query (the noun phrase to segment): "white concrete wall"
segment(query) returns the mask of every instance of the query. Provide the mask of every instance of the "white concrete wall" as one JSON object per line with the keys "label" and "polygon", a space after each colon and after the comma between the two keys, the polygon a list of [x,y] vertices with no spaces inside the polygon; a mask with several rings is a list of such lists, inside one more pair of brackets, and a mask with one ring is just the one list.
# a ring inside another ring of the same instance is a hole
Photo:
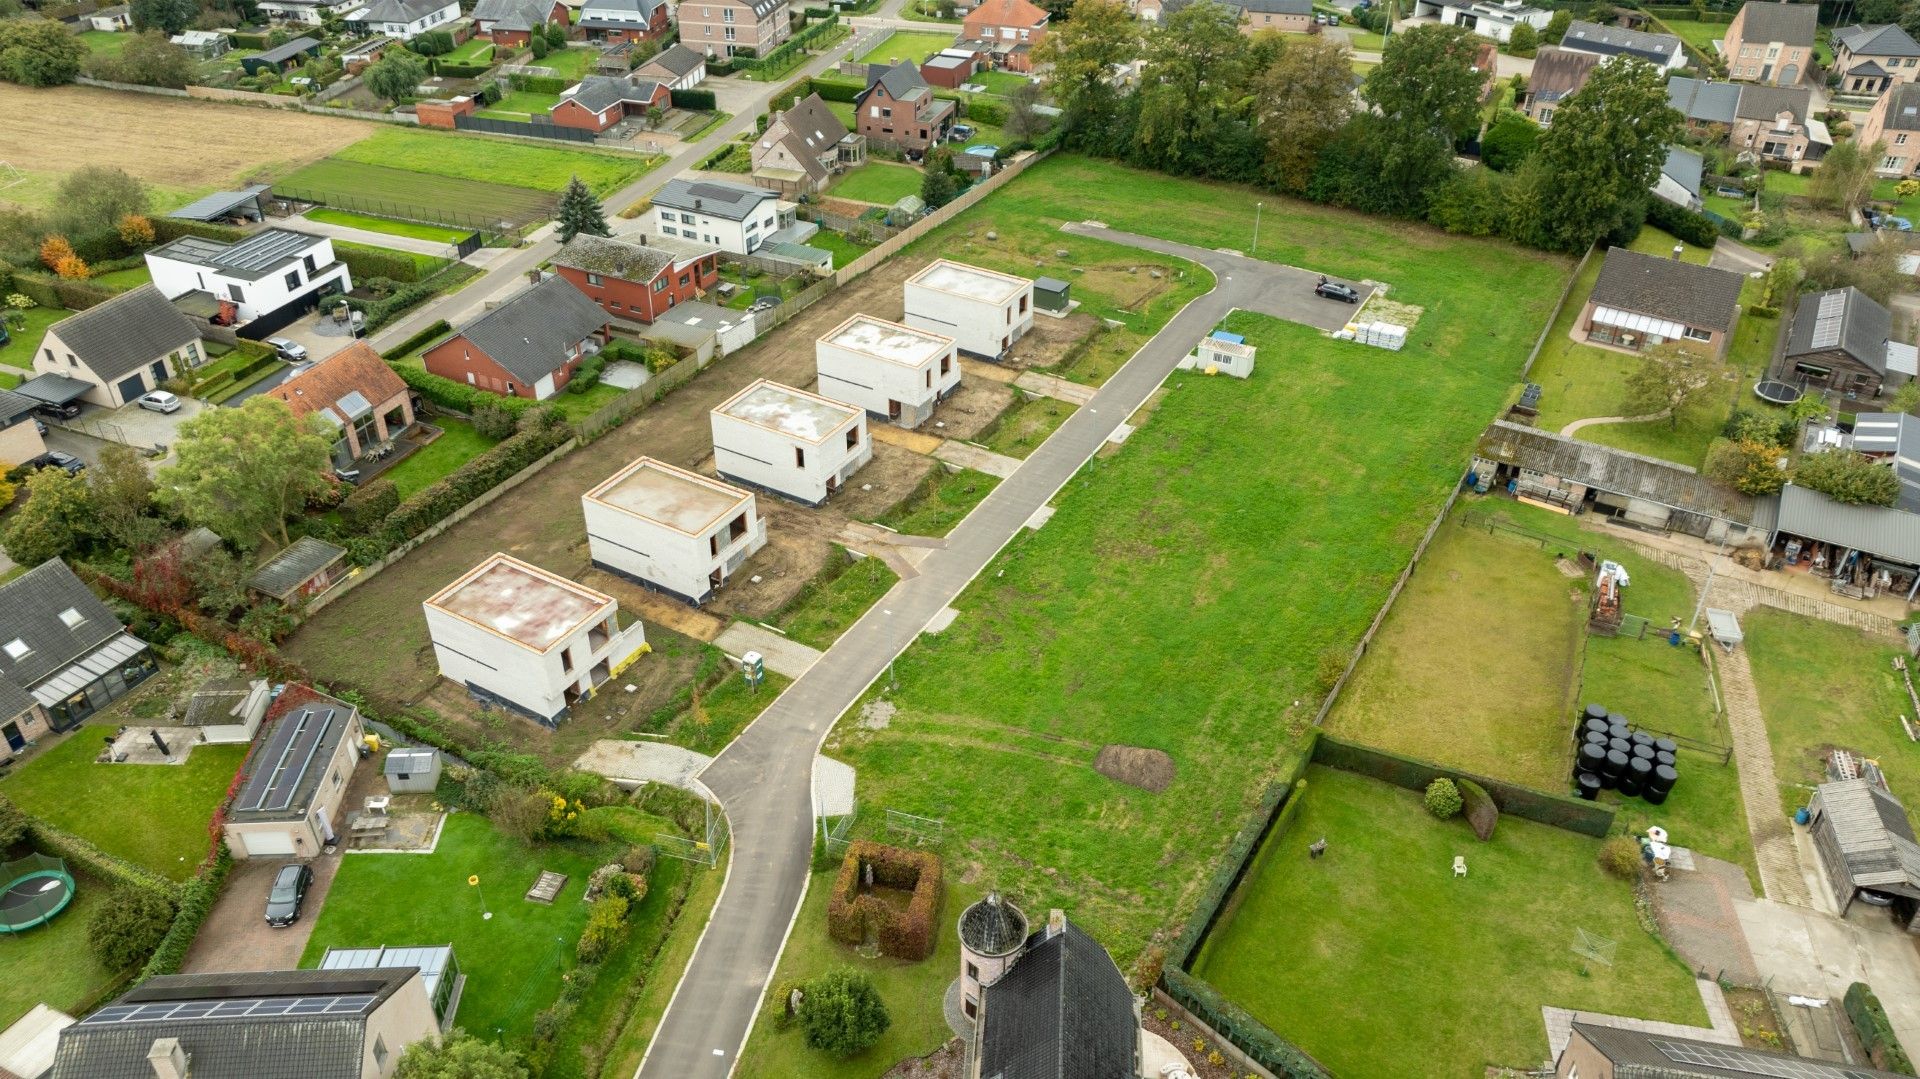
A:
{"label": "white concrete wall", "polygon": [[1033,326],[1032,286],[1030,282],[1008,300],[997,304],[978,301],[909,281],[905,286],[905,325],[954,337],[961,351],[984,357],[998,358]]}
{"label": "white concrete wall", "polygon": [[715,245],[723,251],[736,254],[749,254],[756,250],[769,234],[778,229],[778,199],[769,198],[761,202],[746,221],[738,222],[697,212],[658,206],[652,211],[653,223],[652,230],[660,234],[695,240]]}
{"label": "white concrete wall", "polygon": [[[718,412],[711,414],[716,468],[723,474],[810,505],[823,503],[830,494],[830,480],[842,485],[873,455],[864,413],[856,413],[817,445]],[[857,432],[856,444],[848,448],[845,435],[850,428]],[[796,460],[796,449],[802,452],[804,460]]]}
{"label": "white concrete wall", "polygon": [[929,419],[937,401],[959,385],[961,373],[956,349],[948,349],[944,355],[947,371],[941,372],[942,355],[933,355],[912,368],[823,340],[816,342],[816,360],[820,395],[861,407],[874,416],[889,417],[892,402],[900,402],[900,415],[891,422],[906,429],[915,427]]}
{"label": "white concrete wall", "polygon": [[[241,297],[237,302],[239,319],[244,322],[279,309],[295,299],[316,291],[330,282],[337,282],[341,292],[352,289],[350,274],[344,265],[336,266],[331,240],[320,236],[314,245],[301,253],[311,257],[318,273],[310,276],[303,264],[296,262],[284,269],[251,281],[228,277],[213,269],[149,253],[145,258],[154,283],[167,298],[173,299],[191,291],[205,291],[222,300],[233,300],[232,286],[239,286]],[[287,281],[288,274],[294,275],[295,283],[290,286]]]}
{"label": "white concrete wall", "polygon": [[[476,686],[543,718],[557,717],[567,706],[565,691],[572,686],[584,692],[592,687],[588,675],[594,665],[615,650],[607,645],[595,652],[588,647],[589,632],[614,615],[617,605],[609,602],[593,621],[544,653],[538,653],[437,608],[423,606],[436,656],[442,675],[456,682]],[[563,670],[562,653],[570,651],[573,658],[572,670]]]}
{"label": "white concrete wall", "polygon": [[[718,568],[725,578],[768,540],[766,525],[757,515],[757,503],[750,498],[742,512],[747,518],[746,532],[738,539],[728,539],[729,525],[739,514],[729,514],[716,525],[695,536],[584,497],[582,501],[592,562],[641,580],[695,603],[704,602],[712,590],[710,575]],[[716,536],[718,552],[714,554]]]}

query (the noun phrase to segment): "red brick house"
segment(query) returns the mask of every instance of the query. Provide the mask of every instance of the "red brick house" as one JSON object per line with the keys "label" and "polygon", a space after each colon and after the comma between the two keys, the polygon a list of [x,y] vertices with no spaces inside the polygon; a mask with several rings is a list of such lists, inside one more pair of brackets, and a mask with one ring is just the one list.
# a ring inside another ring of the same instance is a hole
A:
{"label": "red brick house", "polygon": [[550,108],[550,116],[555,125],[600,133],[631,117],[644,117],[651,108],[667,109],[671,103],[669,89],[665,84],[647,79],[634,79],[596,75],[588,76],[562,93],[561,100]]}
{"label": "red brick house", "polygon": [[896,147],[912,158],[920,157],[929,146],[945,141],[955,118],[957,107],[954,101],[936,97],[916,65],[908,60],[890,67],[871,63],[868,68],[868,86],[855,98],[857,131],[875,145]]}
{"label": "red brick house", "polygon": [[364,340],[356,342],[266,392],[286,402],[296,417],[319,414],[338,435],[333,451],[334,466],[345,469],[380,443],[397,438],[415,422],[408,386]]}
{"label": "red brick house", "polygon": [[680,303],[696,299],[717,282],[718,247],[671,237],[639,235],[639,242],[581,234],[568,242],[552,260],[555,272],[613,317],[651,324],[662,313]]}
{"label": "red brick house", "polygon": [[549,277],[422,353],[426,371],[500,395],[545,400],[564,389],[583,358],[608,339],[611,329],[607,313],[570,284],[558,277]]}
{"label": "red brick house", "polygon": [[1046,35],[1050,13],[1029,0],[985,0],[965,16],[962,36],[966,39],[986,42],[991,45],[995,61],[1002,67],[1019,72],[1031,72],[1031,52]]}
{"label": "red brick house", "polygon": [[517,48],[528,44],[532,31],[549,23],[557,22],[563,26],[570,26],[570,10],[562,0],[479,0],[471,14],[475,35],[487,37],[497,46]]}

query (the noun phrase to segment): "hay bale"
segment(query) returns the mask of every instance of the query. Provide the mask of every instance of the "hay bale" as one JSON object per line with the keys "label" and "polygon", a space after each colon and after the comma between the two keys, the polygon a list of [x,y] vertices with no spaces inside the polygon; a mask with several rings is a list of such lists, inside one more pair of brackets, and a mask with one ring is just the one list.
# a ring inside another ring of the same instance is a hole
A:
{"label": "hay bale", "polygon": [[1464,813],[1479,840],[1488,842],[1493,836],[1499,815],[1497,805],[1483,786],[1471,780],[1460,778],[1455,781],[1463,802]]}
{"label": "hay bale", "polygon": [[1168,754],[1160,750],[1114,744],[1107,744],[1100,749],[1095,764],[1096,770],[1110,779],[1154,793],[1161,793],[1170,786],[1175,776],[1175,764]]}

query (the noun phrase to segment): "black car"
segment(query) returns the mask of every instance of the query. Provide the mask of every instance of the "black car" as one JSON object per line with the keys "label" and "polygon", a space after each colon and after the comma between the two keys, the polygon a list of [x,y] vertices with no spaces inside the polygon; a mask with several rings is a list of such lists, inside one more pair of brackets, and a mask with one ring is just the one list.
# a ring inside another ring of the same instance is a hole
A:
{"label": "black car", "polygon": [[1357,290],[1343,283],[1333,281],[1323,280],[1316,285],[1315,292],[1317,296],[1341,301],[1351,304],[1357,304],[1361,298]]}
{"label": "black car", "polygon": [[60,451],[48,451],[26,462],[30,470],[36,470],[59,467],[72,475],[77,475],[87,467],[85,462],[70,454]]}
{"label": "black car", "polygon": [[282,867],[277,874],[269,894],[265,910],[266,922],[273,927],[287,927],[298,919],[305,895],[312,882],[312,873],[307,865],[296,863],[291,863]]}

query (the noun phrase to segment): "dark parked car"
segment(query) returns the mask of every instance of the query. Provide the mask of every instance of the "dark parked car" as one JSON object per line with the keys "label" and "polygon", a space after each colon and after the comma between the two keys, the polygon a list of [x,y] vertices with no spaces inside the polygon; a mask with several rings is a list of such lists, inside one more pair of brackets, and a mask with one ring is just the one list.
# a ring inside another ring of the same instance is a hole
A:
{"label": "dark parked car", "polygon": [[35,471],[48,468],[60,468],[72,475],[77,475],[87,467],[85,462],[70,454],[60,451],[49,451],[30,460],[27,464],[30,469]]}
{"label": "dark parked car", "polygon": [[50,419],[60,420],[77,418],[81,412],[81,406],[76,402],[68,402],[63,404],[56,404],[48,403],[38,406],[35,412]]}
{"label": "dark parked car", "polygon": [[1341,301],[1351,304],[1357,304],[1361,298],[1357,290],[1343,283],[1333,281],[1323,280],[1316,285],[1315,292],[1317,296]]}
{"label": "dark parked car", "polygon": [[287,927],[298,919],[305,895],[312,882],[312,873],[308,865],[291,863],[282,867],[276,875],[266,904],[265,915],[268,925],[275,927]]}

